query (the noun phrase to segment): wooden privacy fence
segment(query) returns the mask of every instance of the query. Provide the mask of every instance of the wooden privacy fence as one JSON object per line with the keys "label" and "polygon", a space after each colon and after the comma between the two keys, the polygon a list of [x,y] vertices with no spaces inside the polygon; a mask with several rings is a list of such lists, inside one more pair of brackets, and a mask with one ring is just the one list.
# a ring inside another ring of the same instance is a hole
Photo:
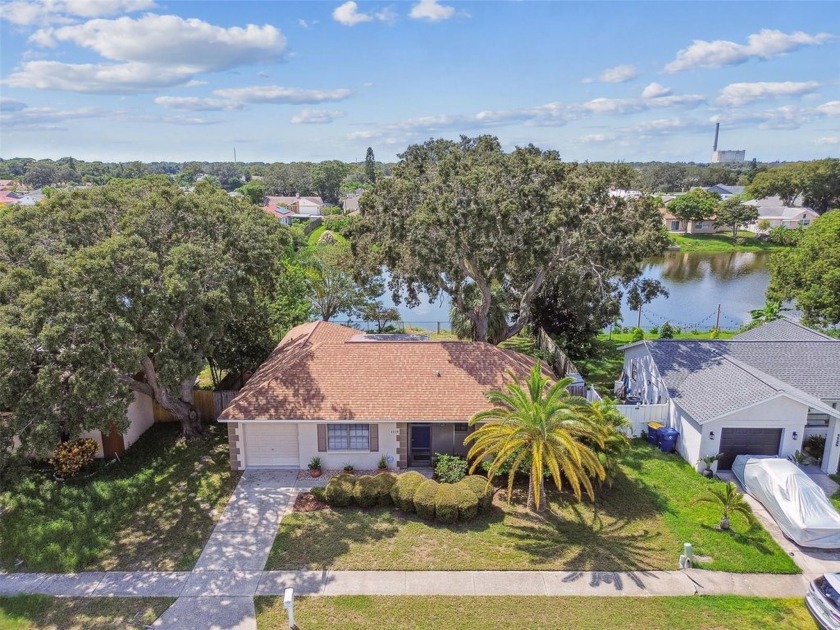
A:
{"label": "wooden privacy fence", "polygon": [[[217,391],[193,389],[193,404],[198,411],[202,421],[208,422],[217,419],[221,413],[230,403],[239,392],[230,390]],[[171,413],[162,407],[157,402],[153,402],[153,415],[155,423],[164,422],[173,422],[177,420]]]}
{"label": "wooden privacy fence", "polygon": [[558,377],[562,378],[570,374],[579,373],[577,369],[572,362],[564,352],[562,352],[544,329],[539,328],[536,337],[536,347],[548,355],[547,361]]}

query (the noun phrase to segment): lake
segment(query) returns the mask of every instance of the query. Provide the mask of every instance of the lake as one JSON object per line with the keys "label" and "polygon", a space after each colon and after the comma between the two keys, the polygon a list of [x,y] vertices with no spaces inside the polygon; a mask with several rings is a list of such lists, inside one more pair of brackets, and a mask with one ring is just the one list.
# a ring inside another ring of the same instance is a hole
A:
{"label": "lake", "polygon": [[[721,304],[721,329],[733,329],[750,320],[749,311],[765,305],[765,292],[769,282],[768,262],[770,253],[764,252],[706,253],[700,252],[668,252],[665,256],[645,262],[643,277],[660,280],[669,289],[669,298],[659,297],[642,308],[642,328],[660,326],[666,320],[677,326],[688,329],[707,330],[714,326],[717,304]],[[404,304],[397,307],[405,323],[432,330],[440,323],[441,328],[449,328],[449,300],[441,298],[431,305],[426,298],[414,309],[407,308]],[[639,315],[623,304],[622,313],[624,326],[635,326]],[[381,298],[387,306],[394,306],[387,291]]]}

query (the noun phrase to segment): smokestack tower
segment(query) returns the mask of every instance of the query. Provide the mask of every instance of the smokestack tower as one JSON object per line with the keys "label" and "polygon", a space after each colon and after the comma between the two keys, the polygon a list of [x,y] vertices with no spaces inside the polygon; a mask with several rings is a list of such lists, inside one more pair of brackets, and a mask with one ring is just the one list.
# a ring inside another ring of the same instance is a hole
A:
{"label": "smokestack tower", "polygon": [[719,132],[720,128],[720,124],[719,121],[716,125],[715,138],[714,140],[713,151],[717,152],[718,148]]}
{"label": "smokestack tower", "polygon": [[711,163],[737,163],[744,162],[745,158],[745,150],[718,150],[719,133],[720,129],[720,124],[719,121],[716,125],[715,137],[711,159]]}

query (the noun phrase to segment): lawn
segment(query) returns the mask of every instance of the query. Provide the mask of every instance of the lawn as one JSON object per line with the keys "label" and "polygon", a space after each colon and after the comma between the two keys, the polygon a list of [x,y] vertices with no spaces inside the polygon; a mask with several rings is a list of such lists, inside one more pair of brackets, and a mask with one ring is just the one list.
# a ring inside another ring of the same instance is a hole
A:
{"label": "lawn", "polygon": [[[405,630],[482,630],[495,627],[528,628],[532,630],[564,628],[593,629],[615,628],[647,630],[751,630],[757,628],[781,628],[814,630],[816,626],[801,599],[778,599],[730,596],[591,598],[587,597],[444,597],[433,598],[413,596],[343,596],[339,597],[310,597],[297,600],[295,607],[297,625],[303,630],[394,628]],[[258,629],[263,630],[287,627],[282,598],[261,597],[256,599]]]}
{"label": "lawn", "polygon": [[641,442],[636,442],[624,462],[614,486],[602,493],[595,504],[586,501],[578,503],[564,493],[550,495],[551,511],[539,516],[524,510],[524,490],[516,490],[513,504],[509,507],[498,492],[492,512],[469,523],[448,526],[427,523],[400,510],[383,508],[368,510],[353,508],[292,513],[282,520],[267,566],[268,570],[592,570],[603,571],[676,569],[683,542],[692,542],[696,554],[710,557],[704,566],[713,570],[748,572],[798,573],[797,567],[761,527],[750,530],[736,518],[732,532],[719,531],[716,526],[720,515],[713,506],[690,504],[716,482],[701,477],[677,455],[665,455]]}
{"label": "lawn", "polygon": [[178,439],[180,425],[176,423],[156,424],[117,462],[97,464],[96,470],[86,478],[65,483],[55,481],[48,472],[35,472],[15,490],[2,496],[6,511],[0,519],[0,568],[9,571],[147,570],[188,570],[192,568],[224,507],[239,476],[230,472],[226,432],[223,425],[212,424],[204,437],[186,443]]}
{"label": "lawn", "polygon": [[0,597],[0,630],[141,630],[148,627],[175,601],[171,598],[61,598],[33,595],[12,597]]}
{"label": "lawn", "polygon": [[[623,352],[619,348],[632,342],[632,333],[601,333],[593,343],[586,357],[580,358],[571,358],[587,382],[593,384],[601,394],[612,395],[614,381],[619,378],[622,370],[624,358]],[[709,340],[710,332],[682,332],[674,336],[679,339]],[[729,339],[739,331],[720,331],[718,339]],[[646,331],[645,339],[654,340],[660,338]]]}
{"label": "lawn", "polygon": [[[320,238],[327,229],[326,225],[322,224],[311,232],[307,238],[307,246],[317,246]],[[332,231],[337,243],[341,244],[345,244],[348,242],[346,238],[340,234],[334,231]]]}
{"label": "lawn", "polygon": [[730,233],[692,235],[686,234],[669,234],[671,240],[684,252],[748,252],[769,251],[787,249],[787,246],[775,244],[766,240],[758,239],[754,233],[741,230],[738,235],[739,241],[734,240]]}

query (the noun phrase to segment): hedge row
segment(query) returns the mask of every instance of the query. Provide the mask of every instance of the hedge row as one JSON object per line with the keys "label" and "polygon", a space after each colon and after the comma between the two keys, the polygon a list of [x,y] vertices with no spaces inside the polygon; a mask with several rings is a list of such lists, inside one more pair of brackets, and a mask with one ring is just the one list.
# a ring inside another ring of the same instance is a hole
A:
{"label": "hedge row", "polygon": [[469,476],[454,484],[442,484],[427,478],[414,470],[403,474],[385,473],[372,476],[355,477],[349,474],[342,474],[330,479],[325,490],[325,497],[328,503],[335,507],[345,507],[354,504],[360,507],[395,506],[403,511],[415,513],[425,520],[435,520],[445,523],[466,522],[490,509],[494,490],[485,477]]}

